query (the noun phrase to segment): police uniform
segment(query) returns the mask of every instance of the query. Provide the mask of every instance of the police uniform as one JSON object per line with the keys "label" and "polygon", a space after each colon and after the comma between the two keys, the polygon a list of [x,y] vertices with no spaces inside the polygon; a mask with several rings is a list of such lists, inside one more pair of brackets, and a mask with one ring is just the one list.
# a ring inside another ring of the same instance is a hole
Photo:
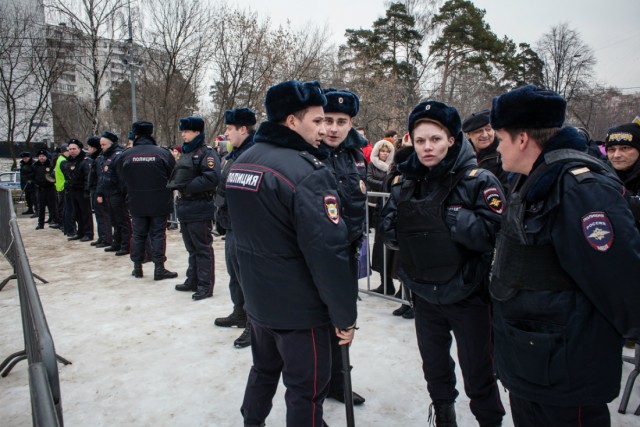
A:
{"label": "police uniform", "polygon": [[100,142],[100,137],[96,136],[88,137],[87,144],[97,150],[89,155],[92,161],[89,179],[90,199],[92,208],[96,221],[96,227],[98,236],[97,240],[91,243],[92,246],[101,247],[110,246],[112,239],[112,228],[110,218],[106,204],[97,202],[98,169],[98,160],[102,153]]}
{"label": "police uniform", "polygon": [[297,133],[278,123],[288,116],[309,106],[322,105],[326,102],[317,82],[305,83],[289,81],[270,88],[265,101],[269,121],[262,123],[255,136],[256,145],[239,157],[231,168],[226,185],[226,195],[233,229],[237,239],[237,254],[241,273],[246,309],[251,320],[251,333],[253,364],[248,379],[241,411],[247,426],[262,425],[272,406],[271,402],[281,374],[287,387],[287,426],[322,425],[322,404],[327,393],[331,363],[330,338],[334,333],[333,326],[343,329],[355,325],[357,286],[353,286],[353,272],[349,263],[352,256],[347,240],[347,228],[342,216],[336,181],[328,168],[312,154],[318,152]]}
{"label": "police uniform", "polygon": [[166,225],[169,214],[172,210],[172,191],[167,188],[167,183],[175,165],[175,161],[171,153],[167,150],[157,146],[155,141],[151,135],[153,128],[151,122],[139,121],[132,126],[132,130],[136,136],[133,147],[123,152],[118,162],[118,173],[127,188],[129,210],[132,218],[131,260],[135,263],[132,275],[143,278],[142,265],[145,259],[145,246],[148,239],[150,243],[152,259],[155,265],[154,280],[159,280],[177,277],[177,273],[168,271],[164,268],[166,245]]}
{"label": "police uniform", "polygon": [[27,210],[22,214],[34,214],[34,205],[36,205],[36,211],[37,209],[37,201],[36,199],[37,195],[36,186],[34,181],[35,175],[35,162],[30,153],[25,151],[25,152],[20,153],[21,158],[28,157],[27,161],[21,160],[20,163],[20,182],[21,188],[24,193],[27,206]]}
{"label": "police uniform", "polygon": [[118,175],[117,166],[118,161],[125,149],[115,140],[112,145],[103,151],[102,155],[98,159],[97,171],[98,175],[98,183],[96,194],[103,198],[103,204],[106,204],[113,229],[111,246],[105,248],[105,251],[123,255],[128,254],[130,248],[131,222],[126,205],[124,184]]}
{"label": "police uniform", "polygon": [[191,142],[182,144],[182,154],[178,160],[167,186],[170,190],[178,190],[178,196],[176,208],[184,243],[189,255],[185,284],[175,286],[177,290],[193,291],[192,299],[198,300],[212,296],[215,281],[212,224],[215,215],[214,194],[219,180],[220,170],[220,160],[218,154],[205,144],[204,121],[198,117],[188,117],[180,119],[180,130],[195,130],[200,132]]}
{"label": "police uniform", "polygon": [[77,236],[73,236],[68,239],[75,240],[88,241],[93,240],[94,233],[92,212],[91,211],[89,182],[92,160],[88,158],[83,150],[83,143],[77,140],[72,140],[68,143],[78,145],[80,151],[76,157],[69,157],[62,167],[65,175],[65,186],[71,199],[77,225]]}
{"label": "police uniform", "polygon": [[56,206],[56,198],[55,189],[53,181],[54,171],[50,161],[48,152],[42,149],[37,152],[36,156],[44,155],[48,157],[44,163],[38,160],[34,165],[35,171],[34,181],[38,189],[39,210],[38,215],[38,224],[36,229],[43,229],[45,221],[45,209],[48,209],[50,217],[54,223],[60,223]]}
{"label": "police uniform", "polygon": [[[640,292],[635,284],[640,276],[640,239],[633,217],[623,196],[624,189],[611,169],[585,153],[585,141],[573,127],[564,127],[545,143],[528,176],[520,176],[514,183],[497,245],[490,289],[494,308],[495,359],[499,377],[509,392],[514,423],[519,426],[609,426],[611,421],[606,403],[618,396],[621,380],[621,338],[640,336],[640,313],[637,309]],[[563,98],[553,92],[528,86],[494,98],[491,121],[495,129],[526,129],[528,125],[549,128],[562,126],[566,104]]]}
{"label": "police uniform", "polygon": [[[362,148],[366,146],[368,142],[352,127],[346,138],[338,147],[334,148],[325,145],[321,146],[326,152],[326,156],[322,161],[333,174],[336,180],[338,193],[341,205],[341,214],[348,231],[348,239],[351,251],[350,264],[352,268],[352,275],[349,287],[357,287],[357,256],[360,250],[365,231],[367,164]],[[359,98],[352,92],[343,90],[327,89],[323,92],[327,98],[327,106],[324,107],[325,113],[344,113],[353,118],[359,112]],[[336,335],[332,334],[331,344],[332,358],[332,369],[328,396],[344,402],[344,380],[343,367],[339,339]],[[365,400],[361,395],[353,393],[353,405],[363,404]]]}
{"label": "police uniform", "polygon": [[481,426],[499,426],[505,412],[502,406],[492,368],[490,308],[486,287],[495,238],[504,208],[503,190],[497,178],[489,172],[478,168],[472,146],[462,135],[457,110],[437,101],[425,101],[415,107],[409,117],[409,131],[413,134],[413,126],[420,118],[436,120],[448,128],[455,140],[442,161],[430,168],[421,164],[415,152],[397,168],[403,175],[392,188],[390,196],[381,213],[381,229],[386,245],[393,249],[399,249],[400,267],[396,273],[403,283],[413,291],[416,331],[427,387],[435,409],[436,425],[455,424],[454,402],[457,396],[454,363],[450,355],[452,340],[451,331],[456,338],[460,367],[463,375],[465,392],[470,399],[470,409]]}

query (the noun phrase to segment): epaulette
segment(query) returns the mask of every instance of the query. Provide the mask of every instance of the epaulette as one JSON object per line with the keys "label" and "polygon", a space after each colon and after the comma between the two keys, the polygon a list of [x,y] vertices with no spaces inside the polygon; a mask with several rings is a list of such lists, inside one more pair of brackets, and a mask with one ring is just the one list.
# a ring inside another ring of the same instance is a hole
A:
{"label": "epaulette", "polygon": [[468,177],[474,177],[479,173],[480,169],[478,168],[473,168],[472,170],[471,168],[467,174]]}
{"label": "epaulette", "polygon": [[588,167],[584,166],[583,166],[578,167],[573,169],[570,169],[569,171],[579,183],[580,183],[586,180],[594,177],[591,171]]}
{"label": "epaulette", "polygon": [[298,153],[301,157],[307,161],[312,164],[315,169],[319,169],[326,166],[323,163],[314,156],[309,153],[305,151],[302,151]]}
{"label": "epaulette", "polygon": [[398,175],[394,177],[392,182],[392,186],[400,184],[404,181],[402,175]]}

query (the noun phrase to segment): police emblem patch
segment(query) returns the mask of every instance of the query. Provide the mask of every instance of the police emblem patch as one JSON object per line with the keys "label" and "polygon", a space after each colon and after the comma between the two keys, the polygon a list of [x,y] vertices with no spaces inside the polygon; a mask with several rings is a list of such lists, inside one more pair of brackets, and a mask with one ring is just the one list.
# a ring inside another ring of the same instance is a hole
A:
{"label": "police emblem patch", "polygon": [[598,251],[605,252],[612,246],[613,240],[613,230],[607,215],[603,212],[592,212],[582,217],[582,228],[586,239],[591,246]]}
{"label": "police emblem patch", "polygon": [[504,210],[504,203],[498,190],[496,187],[492,187],[483,191],[483,195],[485,202],[489,208],[494,212],[498,214],[502,214]]}
{"label": "police emblem patch", "polygon": [[214,157],[210,157],[212,156],[208,157],[207,158],[207,165],[209,169],[210,169],[214,168],[215,164],[215,160]]}
{"label": "police emblem patch", "polygon": [[329,218],[333,223],[338,224],[340,220],[339,210],[338,207],[338,203],[336,197],[331,195],[324,196],[324,204],[326,213]]}

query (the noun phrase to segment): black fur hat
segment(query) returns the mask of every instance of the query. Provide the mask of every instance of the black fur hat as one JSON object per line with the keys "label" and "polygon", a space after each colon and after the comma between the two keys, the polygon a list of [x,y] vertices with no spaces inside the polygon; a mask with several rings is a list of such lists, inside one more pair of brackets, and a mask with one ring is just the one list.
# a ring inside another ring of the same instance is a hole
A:
{"label": "black fur hat", "polygon": [[233,109],[224,111],[224,121],[225,125],[247,126],[251,126],[255,125],[257,121],[255,113],[251,109],[247,108],[237,108]]}
{"label": "black fur hat", "polygon": [[103,131],[102,135],[100,136],[112,141],[113,143],[117,143],[119,139],[118,136],[108,131]]}
{"label": "black fur hat", "polygon": [[76,145],[82,150],[84,146],[83,144],[80,140],[74,139],[72,139],[68,141],[67,146],[71,144],[75,144]]}
{"label": "black fur hat", "polygon": [[41,155],[45,155],[48,159],[50,157],[49,152],[45,149],[39,149],[36,154],[36,158],[37,157]]}
{"label": "black fur hat", "polygon": [[609,129],[605,141],[606,147],[617,145],[628,145],[640,151],[640,125],[633,123],[628,123]]}
{"label": "black fur hat", "polygon": [[148,121],[140,120],[142,121],[137,121],[132,124],[131,130],[134,135],[141,136],[151,136],[153,133],[153,123]]}
{"label": "black fur hat", "polygon": [[327,100],[318,81],[304,82],[290,80],[278,84],[269,88],[266,94],[265,100],[265,104],[268,120],[275,123],[283,121],[289,115],[312,106],[326,106]]}
{"label": "black fur hat", "polygon": [[[92,136],[87,139],[87,145],[97,149],[99,150],[101,149],[100,142],[100,137],[96,136]],[[103,132],[103,137],[107,138],[106,137]],[[117,136],[116,139],[117,141]]]}
{"label": "black fur hat", "polygon": [[462,128],[463,132],[471,132],[475,130],[483,127],[490,123],[490,110],[486,109],[481,111],[473,113],[465,119],[462,123]]}
{"label": "black fur hat", "polygon": [[205,124],[203,119],[199,117],[193,116],[185,117],[179,120],[179,130],[182,131],[187,130],[200,132],[204,131]]}
{"label": "black fur hat", "polygon": [[564,124],[567,103],[565,99],[554,91],[539,88],[533,85],[528,85],[503,94],[494,98],[491,111],[491,124],[494,129],[524,129],[549,128],[560,127]]}
{"label": "black fur hat", "polygon": [[415,106],[409,116],[408,125],[408,130],[412,138],[415,124],[419,119],[428,119],[435,120],[439,122],[448,129],[452,137],[457,138],[461,130],[461,120],[459,114],[455,108],[439,101],[432,100],[428,100],[422,102]]}
{"label": "black fur hat", "polygon": [[31,153],[28,151],[22,151],[19,156],[22,158],[23,157],[27,157],[31,158]]}
{"label": "black fur hat", "polygon": [[339,90],[332,88],[324,89],[324,94],[327,99],[327,103],[324,109],[325,112],[332,113],[343,113],[347,114],[351,117],[355,117],[359,111],[359,97],[353,92],[346,90]]}
{"label": "black fur hat", "polygon": [[129,140],[133,141],[135,138],[135,133],[134,135],[133,131],[129,131],[127,136],[128,140]]}

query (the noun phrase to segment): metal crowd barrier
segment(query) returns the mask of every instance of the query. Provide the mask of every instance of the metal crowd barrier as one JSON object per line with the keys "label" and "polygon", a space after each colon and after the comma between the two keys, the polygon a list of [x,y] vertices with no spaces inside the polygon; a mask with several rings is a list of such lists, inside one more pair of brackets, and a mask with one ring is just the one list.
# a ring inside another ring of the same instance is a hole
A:
{"label": "metal crowd barrier", "polygon": [[13,268],[17,279],[25,350],[11,354],[0,365],[1,376],[6,377],[14,366],[21,360],[27,359],[29,366],[29,378],[33,425],[38,427],[63,426],[63,419],[57,360],[65,364],[72,363],[55,353],[54,343],[49,330],[22,240],[13,208],[10,191],[0,188],[0,249]]}
{"label": "metal crowd barrier", "polygon": [[365,223],[366,237],[368,244],[366,245],[368,266],[367,271],[367,285],[366,289],[359,289],[360,292],[370,295],[407,305],[412,305],[405,294],[405,290],[404,286],[400,285],[401,289],[402,298],[398,298],[392,295],[386,295],[387,285],[387,251],[385,247],[383,250],[383,263],[382,284],[386,294],[380,294],[371,290],[371,273],[372,271],[370,267],[372,261],[371,246],[371,238],[372,234],[370,230],[369,217],[369,205],[368,203],[369,197],[378,198],[382,198],[382,205],[384,205],[389,197],[390,193],[384,192],[376,192],[368,191],[365,216]]}

